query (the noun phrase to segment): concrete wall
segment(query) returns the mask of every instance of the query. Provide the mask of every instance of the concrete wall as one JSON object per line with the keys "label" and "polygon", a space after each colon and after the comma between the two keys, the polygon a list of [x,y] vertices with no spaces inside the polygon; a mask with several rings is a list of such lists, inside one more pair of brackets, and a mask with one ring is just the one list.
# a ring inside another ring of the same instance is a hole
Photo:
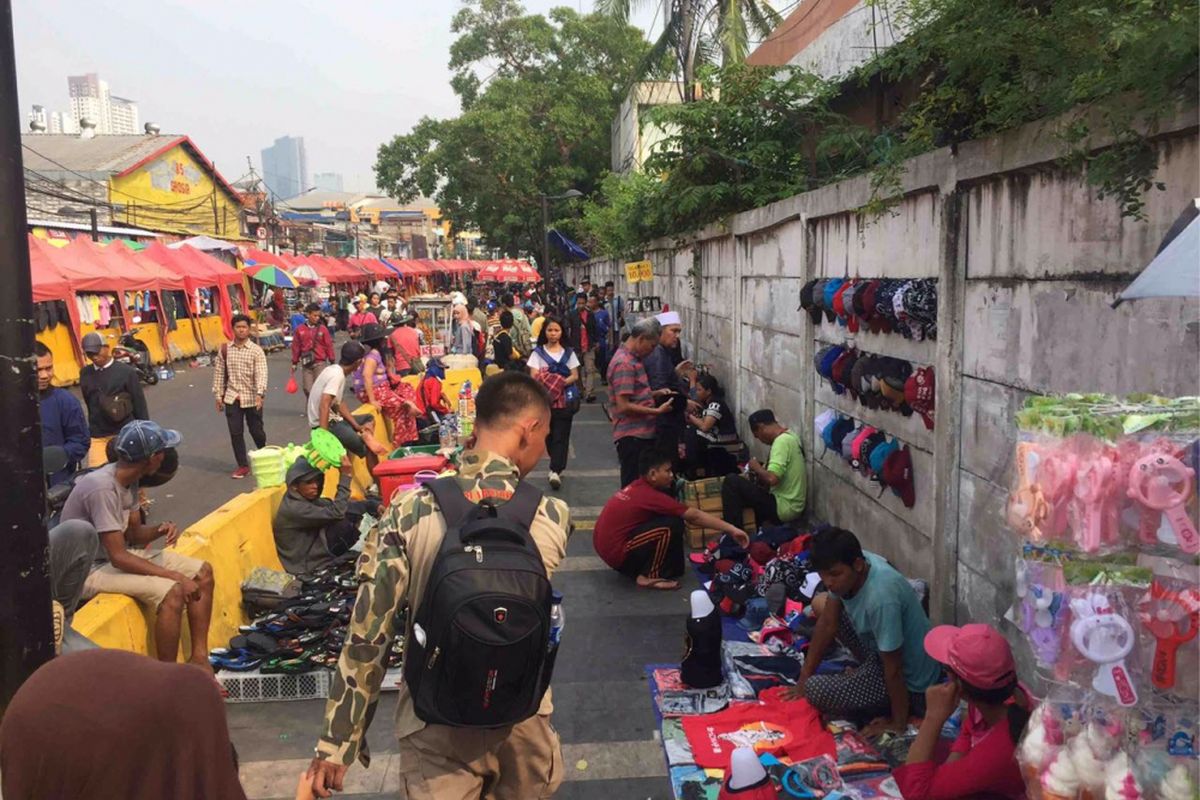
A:
{"label": "concrete wall", "polygon": [[865,63],[873,56],[904,38],[907,33],[903,0],[887,2],[868,2],[864,0],[806,0],[787,17],[776,29],[747,59],[747,63],[758,66],[790,66],[799,67],[827,79],[841,78]]}
{"label": "concrete wall", "polygon": [[[685,346],[725,384],[745,437],[745,416],[766,405],[802,434],[811,469],[810,503],[819,517],[856,531],[868,546],[934,586],[933,613],[939,620],[999,620],[1010,601],[1014,542],[1003,520],[1015,434],[1014,413],[1029,392],[1144,390],[1179,396],[1200,392],[1200,302],[1152,299],[1109,308],[1112,298],[1150,261],[1167,228],[1200,191],[1196,109],[1165,124],[1158,140],[1158,175],[1167,188],[1148,195],[1145,222],[1121,218],[1113,202],[1097,200],[1081,176],[1058,170],[1054,120],[1031,125],[1001,137],[933,152],[910,161],[899,206],[875,220],[854,213],[871,197],[867,178],[857,178],[744,213],[679,240],[659,241],[645,255],[656,265],[653,284],[625,285],[622,264],[600,261],[574,269],[596,281],[615,279],[621,293],[659,296],[685,317]],[[814,324],[798,309],[800,288],[810,277],[937,277],[939,290],[939,339],[921,342],[863,332],[852,337],[835,324]],[[823,344],[850,340],[866,351],[935,366],[938,393],[935,431],[927,431],[918,418],[867,409],[816,380],[811,355]],[[812,419],[828,406],[880,427],[911,445],[916,477],[916,504],[910,510],[888,491],[882,497],[840,460],[813,447]]]}

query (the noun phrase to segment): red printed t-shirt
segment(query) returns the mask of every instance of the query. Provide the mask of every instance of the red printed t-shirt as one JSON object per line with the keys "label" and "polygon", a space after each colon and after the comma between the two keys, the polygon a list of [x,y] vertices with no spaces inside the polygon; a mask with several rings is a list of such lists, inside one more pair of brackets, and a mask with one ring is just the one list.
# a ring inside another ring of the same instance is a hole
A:
{"label": "red printed t-shirt", "polygon": [[614,568],[620,568],[625,558],[625,545],[637,527],[658,516],[682,517],[689,508],[667,494],[652,487],[643,478],[639,478],[617,492],[608,500],[595,524],[593,539],[596,552],[606,564]]}
{"label": "red printed t-shirt", "polygon": [[[610,386],[610,396],[625,396],[632,405],[652,407],[652,392],[647,374],[643,364],[627,347],[622,346],[613,357],[608,368],[607,378]],[[614,441],[629,437],[644,439],[654,439],[656,432],[656,417],[647,415],[618,414],[614,411],[612,416]]]}
{"label": "red printed t-shirt", "polygon": [[956,800],[960,798],[994,798],[1006,800],[1025,800],[1026,788],[1015,755],[1016,746],[1011,737],[1006,718],[988,728],[981,717],[968,713],[964,718],[962,729],[950,750],[961,755],[957,761],[940,764],[929,761],[899,767],[892,773],[904,797],[913,800]]}
{"label": "red printed t-shirt", "polygon": [[728,769],[733,750],[742,746],[753,747],[757,754],[768,753],[798,761],[825,755],[836,759],[836,744],[833,737],[822,724],[819,713],[804,699],[789,701],[781,699],[778,692],[791,687],[776,687],[759,694],[764,702],[731,704],[726,710],[713,714],[686,716],[682,718],[683,728],[697,765],[706,768]]}

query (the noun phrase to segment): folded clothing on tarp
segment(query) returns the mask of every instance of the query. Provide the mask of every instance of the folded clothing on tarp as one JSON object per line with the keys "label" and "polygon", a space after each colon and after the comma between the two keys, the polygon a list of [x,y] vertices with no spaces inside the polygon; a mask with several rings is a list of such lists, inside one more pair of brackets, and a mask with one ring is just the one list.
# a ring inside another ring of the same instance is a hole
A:
{"label": "folded clothing on tarp", "polygon": [[754,703],[733,703],[726,710],[713,714],[680,718],[696,764],[703,767],[725,768],[729,763],[733,750],[742,746],[750,746],[760,753],[768,752],[778,757],[801,760],[821,755],[836,757],[836,747],[833,737],[822,725],[819,714],[806,700],[784,700],[779,695],[782,688],[763,692],[762,701]]}
{"label": "folded clothing on tarp", "polygon": [[706,689],[692,689],[682,682],[680,669],[675,667],[656,667],[650,673],[653,684],[652,692],[660,715],[666,717],[694,714],[714,713],[726,707],[732,698],[728,684],[724,682],[714,687]]}

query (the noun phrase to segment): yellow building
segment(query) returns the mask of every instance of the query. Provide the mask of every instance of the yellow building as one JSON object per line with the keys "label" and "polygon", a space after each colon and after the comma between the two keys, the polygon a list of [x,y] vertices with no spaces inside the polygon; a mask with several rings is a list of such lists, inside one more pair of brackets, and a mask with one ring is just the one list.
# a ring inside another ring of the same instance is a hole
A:
{"label": "yellow building", "polygon": [[[24,166],[28,171],[26,197],[29,217],[50,218],[61,216],[64,207],[86,209],[89,200],[104,204],[99,210],[100,224],[124,224],[143,229],[187,236],[200,234],[229,239],[241,239],[241,198],[188,136],[151,133],[144,135],[83,135],[30,133],[22,136]],[[75,196],[80,198],[77,204],[65,199]]]}

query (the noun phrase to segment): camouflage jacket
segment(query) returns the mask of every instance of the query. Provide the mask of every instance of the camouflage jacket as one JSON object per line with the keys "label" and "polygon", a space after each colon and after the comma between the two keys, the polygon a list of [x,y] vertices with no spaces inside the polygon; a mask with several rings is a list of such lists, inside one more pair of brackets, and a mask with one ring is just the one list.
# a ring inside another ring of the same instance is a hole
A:
{"label": "camouflage jacket", "polygon": [[[386,656],[396,634],[395,621],[407,605],[409,625],[415,616],[434,560],[446,531],[446,524],[429,490],[419,489],[393,499],[380,522],[368,535],[356,568],[360,587],[328,701],[322,734],[316,748],[317,757],[349,765],[356,759],[369,766],[365,734],[372,717],[385,670]],[[520,479],[517,467],[505,457],[481,451],[467,451],[460,459],[459,479],[468,498],[476,503],[485,498],[508,500]],[[550,575],[562,560],[571,528],[567,504],[558,498],[545,497],[531,527],[531,534]],[[424,723],[415,716],[412,699],[403,683],[398,692],[396,734],[401,739],[424,728]],[[548,691],[538,713],[550,714],[551,702]]]}

